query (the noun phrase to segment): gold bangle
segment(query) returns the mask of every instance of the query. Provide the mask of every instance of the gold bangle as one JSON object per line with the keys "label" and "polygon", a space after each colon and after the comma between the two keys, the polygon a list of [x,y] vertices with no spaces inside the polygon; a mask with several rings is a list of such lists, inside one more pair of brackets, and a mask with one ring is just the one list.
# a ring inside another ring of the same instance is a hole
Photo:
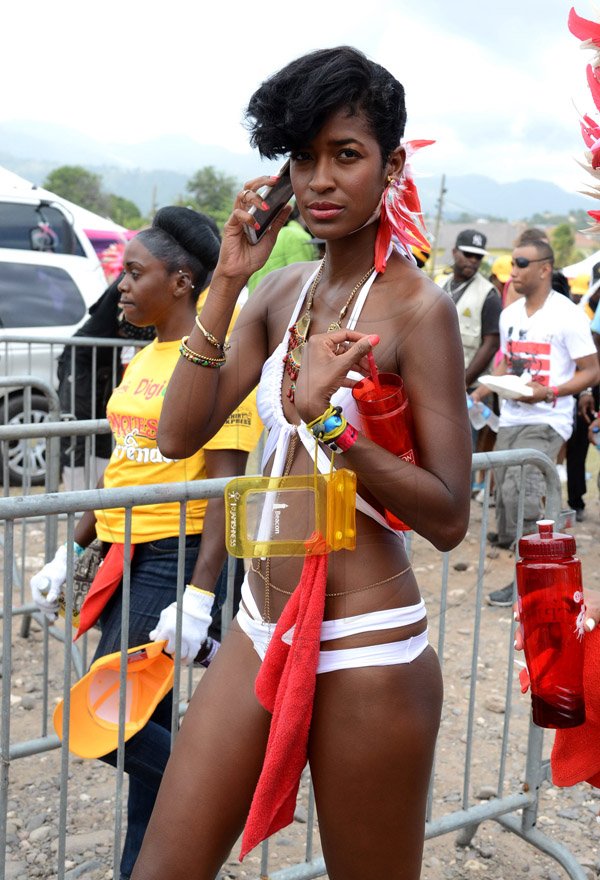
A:
{"label": "gold bangle", "polygon": [[179,352],[182,357],[196,365],[214,368],[218,368],[222,366],[226,363],[226,357],[214,358],[199,354],[191,349],[187,344],[190,336],[184,336],[181,341]]}
{"label": "gold bangle", "polygon": [[191,584],[186,584],[186,588],[201,594],[214,598],[215,594],[212,592],[198,587],[190,583]]}
{"label": "gold bangle", "polygon": [[227,351],[231,346],[225,342],[222,343],[209,331],[203,326],[198,315],[196,315],[195,320],[196,325],[207,341],[212,345],[223,352]]}

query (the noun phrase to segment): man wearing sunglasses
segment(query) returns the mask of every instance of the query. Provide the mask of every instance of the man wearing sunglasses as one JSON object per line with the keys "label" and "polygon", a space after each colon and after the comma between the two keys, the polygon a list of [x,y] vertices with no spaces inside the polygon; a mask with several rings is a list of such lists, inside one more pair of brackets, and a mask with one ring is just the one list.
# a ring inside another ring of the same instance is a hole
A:
{"label": "man wearing sunglasses", "polygon": [[[574,422],[574,395],[600,381],[600,368],[587,317],[568,298],[552,290],[553,252],[548,242],[538,240],[516,247],[512,256],[512,276],[514,287],[520,298],[502,311],[500,319],[500,347],[503,358],[493,372],[496,376],[510,374],[522,377],[524,386],[531,390],[519,397],[502,399],[496,450],[532,448],[542,451],[555,461],[561,446],[571,435]],[[523,482],[524,506],[523,534],[535,532],[537,519],[542,515],[545,481],[538,468],[528,466],[522,475],[519,466],[496,470],[496,514],[498,546],[509,547],[516,541],[518,497]],[[488,603],[509,607],[513,602],[513,583],[488,595]],[[473,393],[473,399],[481,399],[490,390],[481,384]]]}
{"label": "man wearing sunglasses", "polygon": [[502,307],[500,297],[494,285],[479,272],[482,259],[487,253],[485,249],[487,240],[485,235],[477,230],[465,229],[458,234],[452,254],[454,262],[452,275],[446,281],[443,288],[452,298],[457,308],[465,361],[465,382],[467,390],[474,385],[479,375],[486,372],[499,346],[499,319]]}

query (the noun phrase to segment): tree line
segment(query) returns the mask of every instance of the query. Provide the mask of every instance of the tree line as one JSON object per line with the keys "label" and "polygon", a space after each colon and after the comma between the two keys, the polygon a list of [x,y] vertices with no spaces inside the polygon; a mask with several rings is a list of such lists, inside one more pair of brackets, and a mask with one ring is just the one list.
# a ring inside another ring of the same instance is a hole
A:
{"label": "tree line", "polygon": [[[101,175],[91,172],[80,166],[65,165],[53,170],[44,181],[44,187],[58,195],[130,229],[139,229],[151,223],[152,216],[144,216],[134,202],[104,190]],[[211,165],[198,170],[186,183],[186,195],[176,200],[176,204],[187,205],[212,217],[221,229],[229,214],[240,183],[235,178],[217,170]],[[550,240],[555,253],[556,264],[558,268],[578,262],[586,255],[575,247],[575,231],[589,226],[589,218],[585,211],[579,210],[565,216],[545,214],[537,214],[525,219],[529,226],[551,227]],[[466,224],[478,219],[470,215],[464,214],[458,219]]]}
{"label": "tree line", "polygon": [[[67,165],[54,169],[46,178],[42,186],[57,195],[130,229],[139,229],[148,225],[152,221],[152,216],[144,216],[136,204],[130,200],[104,190],[101,175],[89,171],[81,166]],[[207,166],[198,170],[188,181],[186,185],[187,196],[181,196],[175,203],[180,205],[189,206],[213,218],[221,228],[229,215],[239,184],[235,178],[218,171],[212,166]]]}

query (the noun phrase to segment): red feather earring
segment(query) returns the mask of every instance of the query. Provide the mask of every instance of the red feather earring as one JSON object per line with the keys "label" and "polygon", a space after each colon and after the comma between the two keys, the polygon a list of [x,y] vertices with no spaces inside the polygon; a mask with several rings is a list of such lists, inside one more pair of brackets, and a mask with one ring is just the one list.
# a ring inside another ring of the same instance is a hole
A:
{"label": "red feather earring", "polygon": [[375,267],[378,273],[384,273],[386,266],[392,241],[405,255],[414,260],[411,249],[412,246],[429,248],[422,216],[421,204],[409,162],[413,154],[420,148],[435,143],[431,140],[415,140],[404,143],[407,155],[406,160],[400,179],[388,177],[388,185],[384,191],[381,206],[380,221],[375,244]]}

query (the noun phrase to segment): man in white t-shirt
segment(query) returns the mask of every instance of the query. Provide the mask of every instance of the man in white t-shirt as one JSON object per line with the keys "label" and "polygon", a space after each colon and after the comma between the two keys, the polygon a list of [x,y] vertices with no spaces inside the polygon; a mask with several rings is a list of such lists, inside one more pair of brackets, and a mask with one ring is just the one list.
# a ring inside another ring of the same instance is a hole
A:
{"label": "man in white t-shirt", "polygon": [[[502,400],[496,450],[531,448],[542,451],[555,461],[562,444],[572,434],[574,415],[573,395],[599,382],[600,369],[587,318],[568,298],[552,290],[553,251],[546,241],[534,241],[514,249],[512,261],[512,277],[515,290],[522,297],[503,310],[500,319],[500,347],[504,358],[493,372],[497,375],[511,374],[526,377],[533,393],[529,396]],[[489,536],[498,547],[511,547],[516,539],[518,498],[522,480],[524,484],[524,534],[534,532],[542,511],[545,483],[542,473],[535,466],[527,466],[522,475],[520,466],[496,470],[496,507],[497,535]],[[487,597],[490,604],[508,606],[513,602],[513,583]],[[483,397],[490,390],[480,385],[473,394],[474,400]]]}

